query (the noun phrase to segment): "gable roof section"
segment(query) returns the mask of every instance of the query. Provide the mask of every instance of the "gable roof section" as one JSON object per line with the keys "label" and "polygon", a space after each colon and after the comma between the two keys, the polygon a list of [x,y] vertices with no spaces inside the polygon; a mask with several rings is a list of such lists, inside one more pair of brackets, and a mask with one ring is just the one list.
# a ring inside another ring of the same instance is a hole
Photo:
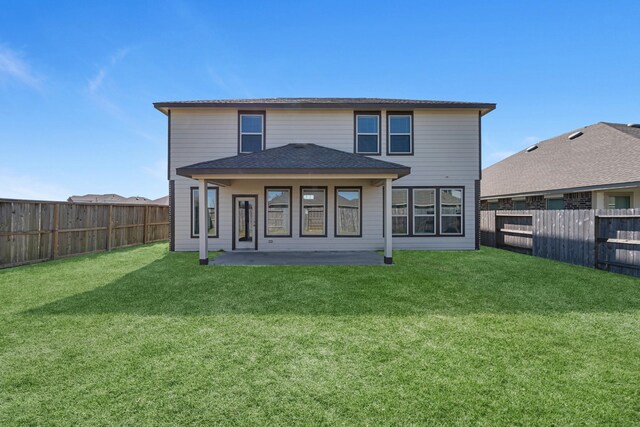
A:
{"label": "gable roof section", "polygon": [[497,104],[491,103],[421,100],[375,98],[261,98],[257,99],[231,99],[158,102],[153,104],[155,108],[166,114],[169,108],[235,108],[254,109],[277,108],[299,109],[304,108],[337,108],[360,109],[424,109],[429,108],[434,109],[471,109],[480,110],[482,115],[486,114],[495,109]]}
{"label": "gable roof section", "polygon": [[316,145],[317,144],[290,144],[268,149],[260,152],[245,154],[198,163],[177,169],[177,174],[182,176],[191,177],[198,175],[241,174],[371,174],[375,173],[396,174],[400,177],[410,174],[410,168],[406,166]]}
{"label": "gable roof section", "polygon": [[[523,150],[483,170],[481,185],[481,197],[486,198],[555,192],[596,188],[602,188],[640,182],[640,129],[622,124],[601,122],[563,134],[536,144],[538,148],[530,152]],[[568,137],[576,132],[583,133],[572,140]]]}

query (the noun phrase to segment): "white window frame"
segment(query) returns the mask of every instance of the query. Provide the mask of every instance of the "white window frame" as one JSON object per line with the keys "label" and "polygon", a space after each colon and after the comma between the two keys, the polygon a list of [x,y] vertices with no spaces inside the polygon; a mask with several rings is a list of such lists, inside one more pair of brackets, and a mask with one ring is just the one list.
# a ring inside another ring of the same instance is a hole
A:
{"label": "white window frame", "polygon": [[[445,236],[460,236],[464,235],[464,221],[465,205],[464,200],[465,195],[464,188],[458,187],[447,187],[445,188],[440,188],[438,196],[439,196],[438,207],[439,221],[439,225],[440,235]],[[460,214],[443,214],[442,203],[443,198],[442,196],[443,192],[448,190],[461,191]],[[442,221],[442,217],[460,217],[460,233],[447,233],[443,232]]]}
{"label": "white window frame", "polygon": [[[412,216],[412,227],[413,235],[418,236],[431,236],[436,235],[436,216],[438,209],[436,197],[437,196],[437,192],[435,188],[423,187],[425,188],[412,188],[412,208],[411,212]],[[433,194],[433,206],[434,214],[422,214],[416,215],[415,210],[416,191],[431,191]],[[421,233],[416,232],[416,217],[433,217],[434,231],[431,233],[419,232]]]}
{"label": "white window frame", "polygon": [[[292,235],[291,224],[292,226],[292,188],[286,187],[267,187],[265,190],[265,237],[291,237]],[[287,219],[285,222],[287,229],[287,234],[270,234],[269,229],[269,214],[270,210],[269,201],[269,192],[272,191],[287,192],[288,196],[287,207]]]}
{"label": "white window frame", "polygon": [[[381,119],[380,114],[364,113],[357,113],[356,111],[355,116],[356,133],[355,140],[355,154],[375,155],[380,154],[380,121]],[[359,151],[359,138],[357,138],[361,135],[375,135],[377,138],[376,151]],[[361,117],[372,117],[376,118],[377,122],[377,130],[375,133],[365,132],[359,132],[359,124],[358,119]]]}
{"label": "white window frame", "polygon": [[[266,115],[263,113],[251,113],[239,113],[239,153],[242,154],[249,153],[253,153],[253,151],[243,151],[243,142],[242,135],[261,135],[261,151],[265,150],[265,137],[264,139],[265,121]],[[242,121],[243,117],[260,117],[261,121],[261,132],[242,132]]]}
{"label": "white window frame", "polygon": [[[409,219],[411,211],[409,204],[410,200],[409,195],[409,188],[392,188],[392,198],[391,205],[393,210],[393,191],[404,191],[406,195],[407,211],[406,215],[394,215],[392,210],[391,216],[392,220],[391,230],[392,228],[392,236],[409,236],[410,224]],[[393,233],[393,217],[405,217],[407,226],[406,229],[406,233],[400,234],[402,233]]]}
{"label": "white window frame", "polygon": [[[387,154],[394,155],[412,155],[414,151],[412,129],[413,131],[413,114],[391,113],[387,113],[387,125],[388,141]],[[393,132],[391,130],[391,117],[409,117],[409,132],[405,133]],[[393,135],[405,136],[409,136],[409,151],[406,152],[402,151],[392,151],[392,147],[391,140]]]}

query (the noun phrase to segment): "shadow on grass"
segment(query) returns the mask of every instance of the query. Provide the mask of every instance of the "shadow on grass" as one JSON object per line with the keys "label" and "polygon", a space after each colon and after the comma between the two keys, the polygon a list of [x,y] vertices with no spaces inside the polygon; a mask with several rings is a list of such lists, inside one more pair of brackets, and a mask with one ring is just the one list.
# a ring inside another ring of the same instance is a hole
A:
{"label": "shadow on grass", "polygon": [[478,252],[396,252],[394,258],[398,263],[392,267],[352,267],[342,266],[320,267],[232,267],[198,266],[194,254],[171,253],[104,286],[58,300],[24,312],[28,315],[90,314],[123,313],[127,314],[185,316],[242,314],[265,315],[319,315],[338,316],[371,315],[395,316],[529,313],[533,314],[579,312],[628,312],[640,310],[640,280],[493,249],[484,249]]}

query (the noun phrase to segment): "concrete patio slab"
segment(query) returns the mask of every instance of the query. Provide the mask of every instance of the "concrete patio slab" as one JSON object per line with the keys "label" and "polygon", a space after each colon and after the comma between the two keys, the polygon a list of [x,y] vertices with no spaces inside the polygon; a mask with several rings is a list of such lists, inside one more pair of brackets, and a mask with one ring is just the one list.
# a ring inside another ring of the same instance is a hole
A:
{"label": "concrete patio slab", "polygon": [[373,251],[324,251],[302,252],[259,252],[223,252],[209,262],[210,265],[251,265],[255,266],[278,265],[302,265],[313,266],[348,265],[356,266],[371,265],[385,265],[383,255]]}

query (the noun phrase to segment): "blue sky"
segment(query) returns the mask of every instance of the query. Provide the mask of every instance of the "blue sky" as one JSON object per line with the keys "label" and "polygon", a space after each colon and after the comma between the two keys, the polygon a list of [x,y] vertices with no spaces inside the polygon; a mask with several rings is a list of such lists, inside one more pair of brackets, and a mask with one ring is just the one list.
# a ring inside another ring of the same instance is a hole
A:
{"label": "blue sky", "polygon": [[3,1],[0,19],[0,197],[63,199],[72,194],[111,193],[157,198],[166,194],[166,118],[150,105],[155,101],[258,97],[336,96],[341,97],[382,97],[495,102],[499,107],[483,120],[483,167],[533,143],[597,121],[640,122],[640,1],[430,2],[350,2],[346,1],[210,2],[159,1],[137,2]]}

